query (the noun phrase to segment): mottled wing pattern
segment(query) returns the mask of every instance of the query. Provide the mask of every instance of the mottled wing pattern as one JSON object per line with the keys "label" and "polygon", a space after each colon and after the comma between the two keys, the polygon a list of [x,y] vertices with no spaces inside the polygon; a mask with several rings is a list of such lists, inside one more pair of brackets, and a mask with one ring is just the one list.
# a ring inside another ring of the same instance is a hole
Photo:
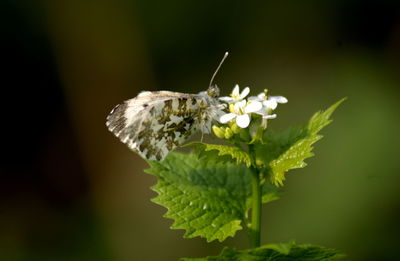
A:
{"label": "mottled wing pattern", "polygon": [[106,124],[111,132],[113,132],[121,141],[140,154],[144,158],[152,160],[160,160],[164,159],[168,152],[185,142],[191,135],[201,128],[205,120],[204,117],[207,106],[206,101],[203,96],[165,91],[157,92],[142,92],[136,97],[116,106],[111,112],[107,118]]}

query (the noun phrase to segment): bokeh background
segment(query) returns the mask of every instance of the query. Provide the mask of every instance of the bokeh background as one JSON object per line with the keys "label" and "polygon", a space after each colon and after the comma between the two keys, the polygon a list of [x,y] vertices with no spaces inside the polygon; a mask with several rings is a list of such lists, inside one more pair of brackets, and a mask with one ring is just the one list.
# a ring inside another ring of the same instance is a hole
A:
{"label": "bokeh background", "polygon": [[210,78],[224,52],[230,50],[230,55],[215,80],[226,96],[237,82],[241,87],[250,86],[254,95],[267,87],[271,94],[287,96],[289,103],[278,108],[278,119],[271,121],[269,127],[276,130],[303,123],[316,111],[327,107],[344,96],[349,98],[334,114],[334,122],[323,131],[325,138],[315,145],[316,157],[309,159],[307,168],[289,172],[283,198],[264,207],[263,243],[284,242],[295,240],[300,243],[311,243],[339,249],[348,254],[346,260],[400,260],[399,122],[400,46],[400,2],[396,0],[277,1],[211,0],[201,1],[55,0],[2,0],[0,4],[1,104],[2,123],[0,201],[0,261],[79,260],[115,261],[146,260],[176,260],[181,257],[199,257],[218,254],[223,245],[245,248],[248,244],[245,233],[240,232],[237,238],[218,243],[207,244],[203,239],[182,239],[183,231],[168,229],[172,221],[162,218],[165,209],[149,201],[155,194],[148,188],[156,182],[155,178],[143,173],[146,163],[117,140],[105,127],[105,118],[114,105],[134,96],[141,90],[170,90],[195,93],[206,89]]}

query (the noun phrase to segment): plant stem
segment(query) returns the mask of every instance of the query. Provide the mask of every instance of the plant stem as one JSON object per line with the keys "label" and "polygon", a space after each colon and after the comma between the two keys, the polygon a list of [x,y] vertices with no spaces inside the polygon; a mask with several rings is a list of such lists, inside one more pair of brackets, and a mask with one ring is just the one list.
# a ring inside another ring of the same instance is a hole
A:
{"label": "plant stem", "polygon": [[260,176],[257,170],[258,169],[256,169],[252,167],[252,204],[251,221],[250,234],[251,240],[251,244],[252,248],[255,248],[260,246],[261,231],[261,207],[262,209],[261,195]]}

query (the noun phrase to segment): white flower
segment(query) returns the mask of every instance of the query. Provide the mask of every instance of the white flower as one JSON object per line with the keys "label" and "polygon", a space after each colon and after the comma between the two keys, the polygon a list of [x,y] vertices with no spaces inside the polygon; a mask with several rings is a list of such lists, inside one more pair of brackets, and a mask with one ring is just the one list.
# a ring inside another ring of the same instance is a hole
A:
{"label": "white flower", "polygon": [[285,97],[281,96],[267,96],[266,91],[262,93],[261,93],[257,96],[255,96],[249,97],[249,100],[254,101],[259,101],[267,108],[273,110],[275,110],[279,102],[280,103],[287,103],[288,101]]}
{"label": "white flower", "polygon": [[253,96],[248,98],[250,99],[248,100],[261,102],[263,106],[260,110],[259,110],[254,113],[261,115],[263,120],[262,125],[266,128],[268,118],[269,119],[274,119],[278,116],[275,114],[271,114],[271,112],[277,108],[278,103],[287,103],[288,101],[285,97],[281,96],[267,96],[267,90],[265,90],[262,94],[261,92],[258,96]]}
{"label": "white flower", "polygon": [[241,101],[248,95],[250,91],[249,87],[246,87],[240,94],[239,89],[239,85],[236,84],[231,94],[230,93],[230,97],[228,96],[220,97],[219,100],[229,103],[237,102]]}
{"label": "white flower", "polygon": [[230,108],[231,112],[221,116],[219,121],[223,124],[224,124],[234,119],[236,119],[236,124],[241,128],[245,128],[249,126],[250,122],[250,116],[249,114],[254,112],[259,111],[262,109],[263,105],[258,101],[247,102],[246,100],[242,100],[242,101],[237,102],[232,106]]}

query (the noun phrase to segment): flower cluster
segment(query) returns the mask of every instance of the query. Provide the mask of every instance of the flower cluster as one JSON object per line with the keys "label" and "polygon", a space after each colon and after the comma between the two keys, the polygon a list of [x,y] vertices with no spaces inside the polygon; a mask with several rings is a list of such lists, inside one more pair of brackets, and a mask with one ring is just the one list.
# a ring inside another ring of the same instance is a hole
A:
{"label": "flower cluster", "polygon": [[219,99],[227,104],[227,111],[219,117],[219,122],[223,124],[228,124],[230,127],[217,127],[213,128],[214,132],[218,137],[228,139],[235,133],[238,134],[243,129],[248,128],[253,120],[258,120],[259,123],[257,127],[259,127],[265,130],[267,126],[267,120],[276,118],[278,116],[273,113],[279,103],[287,103],[288,101],[284,96],[268,96],[266,90],[258,95],[246,98],[250,91],[249,87],[244,88],[241,93],[239,87],[237,84],[230,95],[231,96],[221,97]]}
{"label": "flower cluster", "polygon": [[236,85],[231,93],[230,97],[221,97],[220,100],[229,104],[229,113],[222,115],[219,120],[223,124],[235,119],[237,125],[241,128],[245,128],[249,126],[251,118],[251,114],[254,113],[262,116],[262,118],[265,122],[264,126],[266,127],[266,120],[276,118],[278,115],[270,113],[277,108],[278,103],[287,103],[288,101],[285,97],[281,96],[267,96],[267,90],[265,90],[257,96],[251,96],[246,101],[245,97],[249,94],[250,90],[248,86],[241,92],[239,91],[239,87],[240,86]]}

